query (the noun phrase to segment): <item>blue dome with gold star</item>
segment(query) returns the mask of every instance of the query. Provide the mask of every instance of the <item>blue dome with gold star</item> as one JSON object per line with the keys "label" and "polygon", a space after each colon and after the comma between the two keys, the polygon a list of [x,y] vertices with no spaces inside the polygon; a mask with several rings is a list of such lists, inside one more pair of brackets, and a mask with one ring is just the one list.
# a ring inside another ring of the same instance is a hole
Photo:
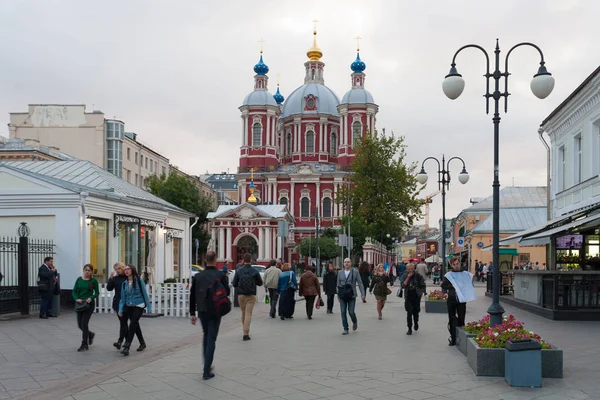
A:
{"label": "blue dome with gold star", "polygon": [[355,61],[351,64],[351,68],[354,73],[361,73],[366,69],[366,65],[360,58],[360,56],[358,52],[357,51],[357,56]]}
{"label": "blue dome with gold star", "polygon": [[263,58],[261,53],[259,61],[254,67],[254,70],[257,75],[266,75],[268,72],[269,71],[269,67],[263,62]]}

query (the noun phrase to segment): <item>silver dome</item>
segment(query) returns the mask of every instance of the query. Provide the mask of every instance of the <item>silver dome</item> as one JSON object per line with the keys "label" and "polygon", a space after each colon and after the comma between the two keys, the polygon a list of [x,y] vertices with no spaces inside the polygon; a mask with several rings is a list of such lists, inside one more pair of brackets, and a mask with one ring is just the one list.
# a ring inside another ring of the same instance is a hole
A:
{"label": "silver dome", "polygon": [[342,99],[341,104],[375,104],[372,95],[367,90],[360,88],[352,89],[345,94]]}
{"label": "silver dome", "polygon": [[284,102],[282,114],[282,118],[296,114],[314,114],[314,111],[305,111],[304,109],[306,96],[311,95],[315,96],[317,99],[317,109],[316,113],[321,114],[327,114],[335,116],[339,116],[337,109],[339,104],[339,100],[332,90],[319,83],[312,82],[303,85],[292,92]]}
{"label": "silver dome", "polygon": [[278,105],[274,99],[272,94],[265,90],[255,90],[246,96],[243,102],[242,106],[265,106],[263,105],[273,106],[277,107]]}

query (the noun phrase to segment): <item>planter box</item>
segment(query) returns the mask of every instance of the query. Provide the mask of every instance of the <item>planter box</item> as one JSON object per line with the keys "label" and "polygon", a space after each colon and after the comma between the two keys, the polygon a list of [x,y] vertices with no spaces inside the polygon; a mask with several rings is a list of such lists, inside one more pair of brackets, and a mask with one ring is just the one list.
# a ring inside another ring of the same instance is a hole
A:
{"label": "planter box", "polygon": [[[467,359],[469,365],[477,376],[496,376],[503,377],[505,367],[504,348],[480,348],[472,337],[467,340]],[[563,378],[563,351],[553,347],[552,349],[542,350],[542,378]]]}
{"label": "planter box", "polygon": [[463,328],[461,327],[457,327],[456,330],[456,346],[459,351],[465,356],[467,356],[467,343],[469,338],[474,338],[477,336],[476,335],[465,332]]}
{"label": "planter box", "polygon": [[447,302],[446,300],[438,301],[432,301],[426,300],[425,303],[425,312],[430,313],[442,313],[447,314]]}

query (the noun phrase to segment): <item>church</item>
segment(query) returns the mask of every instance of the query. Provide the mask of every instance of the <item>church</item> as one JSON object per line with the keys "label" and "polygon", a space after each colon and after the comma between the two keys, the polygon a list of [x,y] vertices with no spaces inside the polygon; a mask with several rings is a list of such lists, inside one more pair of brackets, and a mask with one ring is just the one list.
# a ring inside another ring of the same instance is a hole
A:
{"label": "church", "polygon": [[[302,240],[315,237],[317,229],[339,228],[339,219],[345,212],[343,205],[336,202],[339,191],[349,184],[350,168],[354,159],[354,145],[364,135],[375,130],[378,108],[372,96],[365,88],[366,65],[361,59],[358,47],[356,58],[350,65],[350,87],[341,100],[325,83],[325,63],[321,60],[323,53],[317,45],[317,28],[313,32],[313,46],[306,52],[308,59],[304,64],[304,84],[284,98],[278,86],[274,95],[269,92],[268,83],[269,68],[263,59],[262,49],[258,63],[254,67],[254,90],[245,97],[239,109],[241,113],[241,144],[237,178],[240,201],[238,205],[222,205],[208,216],[208,228],[212,238],[210,248],[217,250],[219,267],[227,262],[230,268],[240,262],[243,253],[252,253],[256,264],[266,265],[271,259],[282,258],[287,262],[304,262],[295,249]],[[283,220],[289,228],[285,237],[279,237]]]}

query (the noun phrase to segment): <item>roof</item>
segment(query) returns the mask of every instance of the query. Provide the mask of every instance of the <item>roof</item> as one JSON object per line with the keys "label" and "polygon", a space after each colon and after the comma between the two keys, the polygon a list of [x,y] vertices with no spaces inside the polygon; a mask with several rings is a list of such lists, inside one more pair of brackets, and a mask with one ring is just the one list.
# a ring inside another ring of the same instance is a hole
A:
{"label": "roof", "polygon": [[288,210],[286,205],[258,205],[256,206],[249,203],[245,203],[240,205],[219,205],[218,209],[214,212],[207,213],[207,219],[213,219],[221,217],[232,211],[237,210],[247,209],[249,208],[264,217],[273,218],[286,218],[289,214]]}
{"label": "roof", "polygon": [[273,106],[278,106],[272,94],[265,90],[255,90],[246,96],[243,101],[242,106],[266,106],[264,105]]}
{"label": "roof", "polygon": [[88,192],[91,196],[98,195],[117,201],[124,201],[134,203],[147,208],[172,210],[192,216],[192,214],[142,189],[119,178],[89,161],[12,161],[10,162],[0,162],[0,167],[5,167],[47,182],[77,193]]}
{"label": "roof", "polygon": [[409,245],[416,244],[417,238],[413,238],[413,239],[406,241],[400,243],[399,245]]}
{"label": "roof", "polygon": [[[506,187],[500,190],[500,208],[509,208],[546,207],[547,203],[547,196],[546,187]],[[482,210],[491,211],[493,203],[493,195],[492,195],[464,210],[465,212]]]}
{"label": "roof", "polygon": [[[291,115],[304,114],[328,114],[334,116],[339,116],[337,109],[339,104],[339,100],[332,90],[320,83],[310,82],[301,86],[293,91],[284,102],[281,118],[285,118]],[[307,95],[313,95],[316,99],[316,111],[305,111],[305,106]]]}
{"label": "roof", "polygon": [[342,99],[340,104],[374,104],[374,100],[370,92],[362,88],[355,88],[357,89],[352,89],[345,93]]}
{"label": "roof", "polygon": [[543,126],[567,105],[573,98],[578,95],[588,83],[592,81],[597,74],[600,74],[600,66],[590,74],[571,94],[551,112],[542,122],[539,126]]}
{"label": "roof", "polygon": [[[524,207],[522,208],[501,208],[499,218],[500,222],[499,230],[503,233],[515,233],[520,232],[535,226],[541,225],[546,223],[547,211],[547,207]],[[487,233],[493,231],[493,214],[491,214],[486,218],[471,231],[473,233]]]}

